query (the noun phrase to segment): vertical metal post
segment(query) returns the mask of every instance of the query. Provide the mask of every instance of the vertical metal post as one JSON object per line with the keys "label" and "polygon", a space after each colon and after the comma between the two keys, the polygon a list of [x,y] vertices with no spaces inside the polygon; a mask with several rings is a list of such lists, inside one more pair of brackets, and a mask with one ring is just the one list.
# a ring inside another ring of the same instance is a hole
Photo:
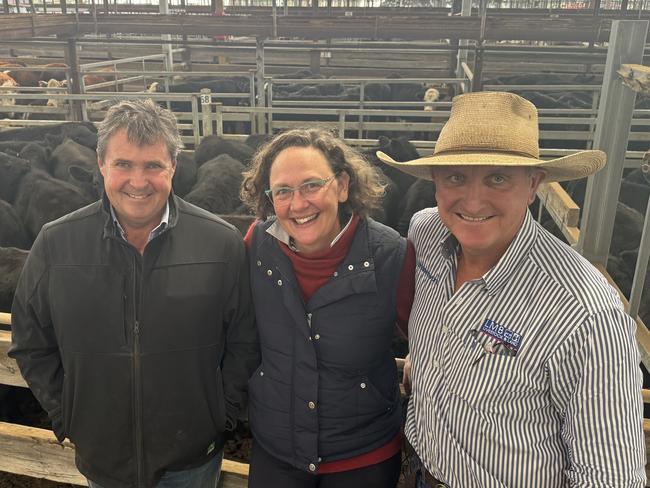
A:
{"label": "vertical metal post", "polygon": [[212,119],[212,109],[211,90],[208,88],[204,88],[200,90],[201,113],[202,115],[202,133],[203,137],[205,137],[213,134]]}
{"label": "vertical metal post", "polygon": [[[597,91],[592,91],[592,105],[591,110],[597,112],[599,106],[600,98],[600,93]],[[594,122],[589,125],[589,133],[591,134],[591,138],[586,145],[586,149],[592,149],[594,141],[594,133],[596,125]]]}
{"label": "vertical metal post", "polygon": [[610,36],[599,109],[593,147],[604,151],[608,157],[608,162],[604,169],[589,178],[587,185],[579,242],[577,248],[590,261],[606,265],[613,229],[618,199],[634,105],[635,93],[625,87],[618,79],[617,71],[621,64],[641,64],[648,25],[648,21],[613,21]]}
{"label": "vertical metal post", "polygon": [[[68,73],[70,75],[68,91],[73,94],[78,94],[82,93],[82,79],[79,72],[79,65],[78,60],[76,39],[71,37],[66,39],[66,44],[64,54],[64,62],[68,65],[69,69]],[[73,100],[70,105],[73,120],[80,121],[84,119],[82,107],[80,100]]]}
{"label": "vertical metal post", "polygon": [[276,40],[278,35],[277,30],[277,9],[276,0],[272,0],[272,38]]}
{"label": "vertical metal post", "polygon": [[66,0],[60,0],[60,6],[62,15],[63,14],[67,14],[67,9]]}
{"label": "vertical metal post", "polygon": [[191,100],[192,122],[194,143],[195,149],[199,145],[201,140],[200,127],[198,106],[197,95],[193,93]]}
{"label": "vertical metal post", "polygon": [[216,135],[221,136],[223,135],[223,104],[219,102],[218,102],[216,103],[215,104],[215,112],[216,118],[215,116],[216,126]]}
{"label": "vertical metal post", "polygon": [[[4,13],[9,14],[10,12],[9,8],[9,4],[8,0],[2,0],[3,5],[3,9]],[[285,1],[286,3],[286,0]]]}
{"label": "vertical metal post", "polygon": [[184,71],[192,71],[192,55],[191,46],[187,44],[187,36],[183,34],[183,46],[184,48],[181,53],[182,61],[184,65]]}
{"label": "vertical metal post", "polygon": [[[173,71],[173,57],[172,46],[171,42],[162,42],[162,51],[165,56],[164,61],[165,71]],[[160,0],[159,7],[159,11],[161,15],[169,15],[169,7],[168,0]],[[171,41],[171,34],[161,34],[161,41]]]}
{"label": "vertical metal post", "polygon": [[267,122],[268,120],[267,128],[261,127],[260,129],[258,126],[258,133],[272,135],[273,133],[273,86],[272,79],[269,79],[267,87],[267,103],[269,110],[267,113]]}
{"label": "vertical metal post", "polygon": [[[265,101],[264,80],[265,65],[264,58],[264,39],[259,36],[256,40],[256,93],[258,102],[257,107],[265,107],[266,105]],[[257,116],[257,129],[259,133],[264,133],[265,121],[265,114],[261,111]]]}
{"label": "vertical metal post", "polygon": [[[460,78],[464,77],[464,72],[462,66],[463,62],[467,63],[468,57],[468,50],[463,48],[469,46],[469,41],[464,39],[459,39],[459,48],[457,51],[457,61],[455,73],[456,77]],[[471,16],[472,0],[462,0],[461,15],[463,17],[467,17]]]}
{"label": "vertical metal post", "polygon": [[600,9],[601,1],[602,0],[593,0],[592,8],[593,10],[592,12],[594,16],[597,16]]}
{"label": "vertical metal post", "polygon": [[310,50],[310,71],[315,74],[320,74],[320,67],[321,51],[317,49],[314,49]]}
{"label": "vertical metal post", "polygon": [[284,16],[288,16],[288,0],[284,0]]}
{"label": "vertical metal post", "polygon": [[[250,69],[249,74],[249,106],[252,110],[256,105],[255,94],[255,71]],[[249,113],[250,130],[249,134],[258,134],[260,133],[257,128],[254,113],[251,109]]]}
{"label": "vertical metal post", "polygon": [[[360,87],[360,101],[359,106],[361,110],[365,109],[365,103],[364,105],[365,97],[365,90],[366,82],[361,80]],[[358,138],[363,140],[364,124],[364,120],[365,118],[363,114],[359,114],[358,119]],[[342,135],[341,138],[345,138]]]}

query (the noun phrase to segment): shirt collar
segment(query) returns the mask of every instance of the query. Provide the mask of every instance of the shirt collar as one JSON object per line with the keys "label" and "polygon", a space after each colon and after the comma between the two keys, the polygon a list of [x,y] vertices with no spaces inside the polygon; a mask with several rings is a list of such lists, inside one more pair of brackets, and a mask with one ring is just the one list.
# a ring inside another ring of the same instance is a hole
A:
{"label": "shirt collar", "polygon": [[[295,252],[299,252],[294,243],[291,237],[281,225],[277,219],[267,228],[266,232],[281,242],[285,244],[292,250]],[[354,214],[351,214],[346,224],[329,245],[332,247],[339,241],[342,236],[346,231],[350,225],[353,219]]]}
{"label": "shirt collar", "polygon": [[[169,223],[170,209],[168,200],[165,207],[160,223],[151,231],[148,237],[147,243],[149,242],[162,233]],[[125,231],[119,222],[117,218],[116,214],[112,205],[110,205],[110,212],[114,223],[119,232],[119,233],[123,240],[128,241],[127,236]]]}
{"label": "shirt collar", "polygon": [[[537,236],[537,224],[534,220],[529,210],[527,210],[521,227],[504,254],[499,260],[496,265],[476,281],[482,281],[490,295],[494,295],[500,291],[508,280],[510,276],[514,273],[528,256]],[[439,241],[440,250],[444,258],[453,262],[457,259],[458,241],[450,232]]]}

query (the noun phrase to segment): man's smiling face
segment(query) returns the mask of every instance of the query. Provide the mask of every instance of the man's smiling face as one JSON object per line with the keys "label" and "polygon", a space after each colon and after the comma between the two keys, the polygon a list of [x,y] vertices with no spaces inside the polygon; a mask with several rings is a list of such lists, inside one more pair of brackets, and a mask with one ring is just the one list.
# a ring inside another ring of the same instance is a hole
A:
{"label": "man's smiling face", "polygon": [[172,187],[172,178],[176,167],[163,140],[151,145],[136,145],[128,140],[126,129],[119,129],[109,138],[103,160],[99,160],[100,170],[104,178],[105,191],[116,213],[119,222],[128,234],[129,229],[155,228],[159,223]]}
{"label": "man's smiling face", "polygon": [[534,201],[536,191],[543,178],[543,172],[533,168],[498,166],[468,166],[445,166],[432,168],[432,174],[436,189],[436,198],[441,219],[458,241],[464,254],[480,256],[495,262],[503,255],[521,227],[528,205]]}

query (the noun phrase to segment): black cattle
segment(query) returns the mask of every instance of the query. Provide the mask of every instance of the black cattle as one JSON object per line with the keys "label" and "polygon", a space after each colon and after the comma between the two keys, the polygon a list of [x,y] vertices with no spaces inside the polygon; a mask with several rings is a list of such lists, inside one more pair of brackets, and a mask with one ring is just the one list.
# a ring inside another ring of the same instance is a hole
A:
{"label": "black cattle", "polygon": [[32,170],[23,176],[13,205],[24,224],[31,239],[35,238],[43,225],[84,206],[94,201],[87,194],[76,186],[64,181],[59,180],[40,170]]}
{"label": "black cattle", "polygon": [[48,140],[49,147],[54,147],[59,144],[67,137],[85,146],[95,150],[97,145],[97,130],[91,122],[68,122],[66,123],[41,126],[33,126],[8,130],[0,132],[0,141],[31,141],[31,142]]}
{"label": "black cattle", "polygon": [[255,152],[265,144],[271,140],[272,140],[273,136],[266,134],[250,134],[245,140],[245,144],[252,148]]}
{"label": "black cattle", "polygon": [[12,247],[0,247],[0,312],[9,312],[19,277],[28,255],[28,251]]}
{"label": "black cattle", "polygon": [[98,199],[101,193],[102,181],[97,162],[97,156],[95,151],[70,139],[66,138],[63,142],[56,147],[52,152],[50,160],[51,173],[57,179],[68,182],[76,186],[85,193],[90,200],[94,200]]}
{"label": "black cattle", "polygon": [[0,198],[12,204],[28,233],[28,237],[33,240],[44,224],[92,202],[85,193],[70,183],[59,180],[44,171],[31,168],[29,162],[22,159],[13,157],[0,153]]}
{"label": "black cattle", "polygon": [[609,254],[617,256],[624,252],[637,249],[640,243],[644,220],[644,216],[637,210],[626,205],[618,201],[614,223],[614,230],[610,245]]}
{"label": "black cattle", "polygon": [[183,197],[189,192],[196,183],[197,175],[197,166],[192,157],[186,153],[180,153],[177,158],[176,167],[172,181],[174,191],[178,196]]}
{"label": "black cattle", "polygon": [[608,258],[606,269],[608,273],[621,291],[626,297],[630,296],[632,286],[634,269],[635,268],[629,269],[628,264],[624,258],[620,256],[610,255]]}
{"label": "black cattle", "polygon": [[376,171],[380,174],[380,180],[385,186],[385,192],[380,207],[376,209],[371,213],[371,217],[377,221],[394,228],[398,219],[400,201],[403,196],[395,183],[389,178],[385,174],[380,168],[376,167]]}
{"label": "black cattle", "polygon": [[31,241],[28,237],[27,232],[21,220],[10,203],[0,199],[0,247],[16,247],[22,249],[29,249],[31,246]]}
{"label": "black cattle", "polygon": [[245,165],[249,164],[255,151],[246,144],[238,141],[224,138],[220,136],[212,135],[203,138],[195,151],[194,160],[199,168],[204,163],[222,154],[226,154],[239,161]]}
{"label": "black cattle", "polygon": [[229,223],[235,226],[244,237],[252,224],[255,220],[255,217],[252,215],[238,214],[232,214],[226,215],[222,214],[219,216]]}
{"label": "black cattle", "polygon": [[397,161],[401,162],[419,158],[419,154],[416,148],[407,140],[403,138],[389,138],[381,135],[378,140],[378,145],[367,150],[363,154],[372,164],[380,168],[388,178],[395,182],[402,194],[405,194],[409,187],[416,179],[416,178],[383,163],[376,156],[376,151],[381,151],[387,154]]}
{"label": "black cattle", "polygon": [[5,153],[0,153],[0,199],[10,202],[14,201],[20,180],[31,170],[30,162]]}
{"label": "black cattle", "polygon": [[[249,105],[248,98],[228,98],[220,97],[219,94],[249,93],[250,89],[250,81],[248,77],[234,76],[236,77],[212,78],[199,78],[169,85],[169,93],[200,93],[202,89],[208,89],[211,91],[212,101],[221,103],[228,106]],[[190,102],[171,102],[171,109],[174,111],[186,112],[191,111],[191,106]],[[149,91],[156,92],[165,92],[165,86],[161,83],[157,82],[149,87]]]}
{"label": "black cattle", "polygon": [[433,182],[428,180],[418,179],[408,189],[403,199],[403,204],[400,208],[400,216],[395,228],[401,235],[406,236],[412,216],[418,211],[427,208],[436,206],[435,189]]}
{"label": "black cattle", "polygon": [[650,186],[646,184],[633,183],[623,180],[621,184],[619,195],[619,200],[629,206],[635,209],[645,216],[646,210],[650,196]]}
{"label": "black cattle", "polygon": [[241,162],[226,154],[222,154],[208,161],[201,165],[198,170],[197,183],[185,197],[187,201],[216,214],[230,214],[237,213],[241,206],[241,201],[239,197],[239,191],[242,181],[242,172],[244,168]]}
{"label": "black cattle", "polygon": [[647,172],[640,169],[634,169],[625,175],[624,179],[626,182],[639,184],[644,185],[650,185],[650,173]]}
{"label": "black cattle", "polygon": [[29,161],[32,168],[36,169],[40,169],[47,172],[51,172],[50,159],[50,155],[51,151],[49,147],[41,143],[29,142],[22,148],[18,154],[19,158]]}

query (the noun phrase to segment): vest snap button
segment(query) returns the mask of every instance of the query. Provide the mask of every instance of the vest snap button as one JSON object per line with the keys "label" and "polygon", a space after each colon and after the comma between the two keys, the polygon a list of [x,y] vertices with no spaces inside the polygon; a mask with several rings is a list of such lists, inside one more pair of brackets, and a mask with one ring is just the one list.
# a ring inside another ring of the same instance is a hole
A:
{"label": "vest snap button", "polygon": [[366,260],[363,264],[363,266],[367,268],[368,267],[370,266],[370,263],[367,261]]}
{"label": "vest snap button", "polygon": [[361,388],[364,389],[366,388],[366,383],[363,383],[363,381],[360,385]]}
{"label": "vest snap button", "polygon": [[262,265],[260,264],[262,264],[260,260],[258,260],[257,263],[256,263],[258,267]]}
{"label": "vest snap button", "polygon": [[279,286],[282,286],[282,280],[278,280],[277,283]]}
{"label": "vest snap button", "polygon": [[267,275],[270,276],[272,275],[272,270],[268,269],[270,270],[267,270]]}
{"label": "vest snap button", "polygon": [[314,463],[310,463],[308,467],[311,472],[314,472],[316,469],[316,467]]}
{"label": "vest snap button", "polygon": [[354,268],[354,266],[353,265],[349,265],[348,268],[348,270],[352,271]]}

